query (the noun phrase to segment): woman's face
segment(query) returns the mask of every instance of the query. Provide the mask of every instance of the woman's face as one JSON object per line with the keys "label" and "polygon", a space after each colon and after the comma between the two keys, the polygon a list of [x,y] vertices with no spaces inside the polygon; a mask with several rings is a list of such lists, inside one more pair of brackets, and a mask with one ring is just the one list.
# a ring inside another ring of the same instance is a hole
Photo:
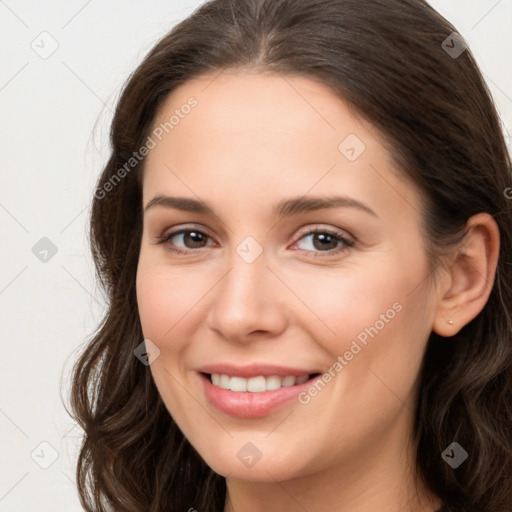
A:
{"label": "woman's face", "polygon": [[397,171],[375,128],[362,120],[325,86],[304,77],[238,72],[207,75],[184,84],[167,99],[156,118],[143,180],[144,224],[137,278],[138,305],[144,336],[161,351],[150,367],[161,397],[178,426],[210,467],[222,475],[246,480],[281,481],[331,468],[363,465],[403,448],[411,433],[420,365],[436,313],[435,290],[429,287],[428,266],[421,229],[420,196],[416,188]]}

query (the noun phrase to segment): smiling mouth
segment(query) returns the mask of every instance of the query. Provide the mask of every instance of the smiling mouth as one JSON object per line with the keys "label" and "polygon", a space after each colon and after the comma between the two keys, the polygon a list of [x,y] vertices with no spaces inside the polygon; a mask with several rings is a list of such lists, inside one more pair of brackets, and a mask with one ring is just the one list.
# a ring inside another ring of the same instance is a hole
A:
{"label": "smiling mouth", "polygon": [[276,375],[266,376],[258,376],[247,378],[236,376],[232,376],[225,374],[212,374],[202,373],[215,387],[234,392],[243,392],[260,393],[277,390],[281,388],[287,388],[300,385],[319,376],[319,373],[307,374],[299,376],[280,376]]}

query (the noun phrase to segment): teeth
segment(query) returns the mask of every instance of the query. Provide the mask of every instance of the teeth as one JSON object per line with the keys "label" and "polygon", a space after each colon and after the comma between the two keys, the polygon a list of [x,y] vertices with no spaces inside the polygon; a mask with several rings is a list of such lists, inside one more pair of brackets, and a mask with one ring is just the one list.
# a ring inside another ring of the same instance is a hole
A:
{"label": "teeth", "polygon": [[282,379],[278,376],[270,376],[266,378],[266,389],[269,390],[275,390],[280,388],[281,386]]}
{"label": "teeth", "polygon": [[226,389],[230,389],[230,377],[226,375],[220,375],[219,380],[218,386],[223,388]]}
{"label": "teeth", "polygon": [[230,382],[230,389],[233,391],[239,392],[243,392],[247,391],[248,380],[244,378],[238,377],[231,377]]}
{"label": "teeth", "polygon": [[281,385],[284,387],[289,387],[295,385],[296,377],[292,376],[287,376],[283,378],[282,383]]}
{"label": "teeth", "polygon": [[232,377],[222,374],[211,374],[211,380],[214,385],[227,390],[238,392],[245,392],[247,391],[256,393],[265,391],[276,390],[282,387],[288,387],[301,384],[305,382],[309,379],[309,375],[303,375],[299,377],[291,376],[279,377],[281,376],[268,376],[270,377],[261,376],[253,377],[248,379],[240,377]]}
{"label": "teeth", "polygon": [[296,384],[298,385],[303,383],[307,381],[309,377],[309,375],[304,375],[302,376],[297,378],[296,380]]}
{"label": "teeth", "polygon": [[254,392],[261,392],[266,391],[266,378],[262,376],[258,377],[256,377],[248,379],[247,380],[247,391]]}

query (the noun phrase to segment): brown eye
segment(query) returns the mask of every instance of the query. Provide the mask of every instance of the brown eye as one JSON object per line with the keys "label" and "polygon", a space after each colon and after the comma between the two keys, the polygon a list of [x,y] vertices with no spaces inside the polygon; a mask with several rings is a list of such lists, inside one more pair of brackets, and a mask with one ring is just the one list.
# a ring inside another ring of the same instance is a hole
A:
{"label": "brown eye", "polygon": [[192,250],[206,247],[209,237],[208,235],[198,230],[192,229],[182,229],[178,231],[168,233],[159,238],[159,243],[166,244],[166,248],[172,252],[181,253],[185,253]]}
{"label": "brown eye", "polygon": [[322,250],[328,250],[337,248],[338,239],[331,235],[326,233],[315,233],[312,238],[313,242],[313,246],[317,249]]}
{"label": "brown eye", "polygon": [[349,239],[341,233],[335,232],[325,229],[321,229],[311,230],[302,235],[299,240],[295,245],[299,246],[301,241],[305,241],[299,249],[313,254],[313,256],[322,255],[321,253],[325,253],[326,256],[337,254],[342,252],[354,245],[354,241]]}
{"label": "brown eye", "polygon": [[205,234],[198,231],[185,231],[181,233],[183,236],[183,242],[187,248],[197,248],[204,247],[207,239],[207,237]]}

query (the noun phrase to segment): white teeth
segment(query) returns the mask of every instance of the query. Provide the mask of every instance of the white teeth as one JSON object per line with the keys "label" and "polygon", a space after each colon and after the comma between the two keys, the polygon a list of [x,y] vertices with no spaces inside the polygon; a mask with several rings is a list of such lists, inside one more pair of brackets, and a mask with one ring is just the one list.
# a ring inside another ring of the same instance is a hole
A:
{"label": "white teeth", "polygon": [[262,376],[258,376],[260,377],[254,377],[247,380],[247,391],[254,392],[261,392],[266,391],[266,378]]}
{"label": "white teeth", "polygon": [[301,384],[305,382],[309,379],[309,375],[303,375],[299,377],[291,376],[279,377],[281,376],[268,376],[270,377],[261,376],[253,377],[248,379],[240,377],[233,377],[223,374],[212,374],[211,379],[213,384],[224,389],[239,392],[245,392],[247,391],[256,393],[265,391],[276,390],[282,387],[288,387]]}
{"label": "white teeth", "polygon": [[296,380],[296,384],[298,385],[303,383],[307,381],[309,377],[309,375],[304,375],[302,376],[297,378]]}
{"label": "white teeth", "polygon": [[289,387],[295,385],[296,377],[292,376],[287,376],[283,378],[282,382],[282,386],[285,387]]}
{"label": "white teeth", "polygon": [[220,375],[218,386],[225,389],[230,389],[230,377],[227,375]]}
{"label": "white teeth", "polygon": [[243,392],[247,391],[247,386],[248,380],[244,378],[238,377],[231,377],[230,382],[230,388],[232,391]]}
{"label": "white teeth", "polygon": [[269,390],[275,390],[280,388],[282,379],[278,376],[270,376],[266,378],[266,389]]}

